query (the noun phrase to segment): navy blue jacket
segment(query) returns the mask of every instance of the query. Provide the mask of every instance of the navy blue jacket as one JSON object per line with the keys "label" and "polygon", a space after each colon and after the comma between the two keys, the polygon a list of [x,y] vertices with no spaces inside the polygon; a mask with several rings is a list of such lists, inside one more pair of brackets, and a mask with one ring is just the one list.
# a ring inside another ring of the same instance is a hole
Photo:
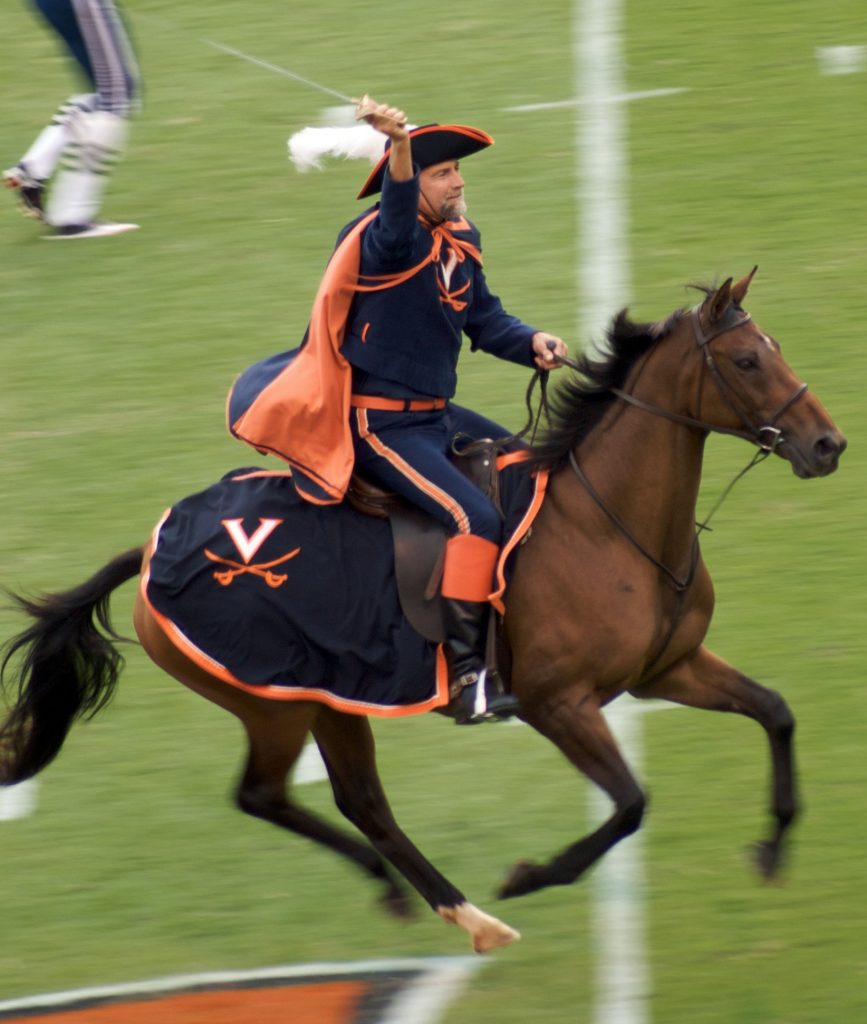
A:
{"label": "navy blue jacket", "polygon": [[[480,349],[521,365],[533,367],[532,338],[536,330],[505,311],[498,297],[489,291],[481,268],[472,257],[456,263],[448,275],[449,247],[443,246],[441,257],[401,284],[379,291],[358,293],[353,299],[341,352],[353,367],[353,392],[394,397],[430,396],[452,398],[457,384],[456,369],[464,332],[470,338],[473,350]],[[362,236],[361,283],[369,283],[368,278],[399,273],[419,264],[430,254],[434,240],[430,230],[418,219],[419,179],[417,174],[408,182],[396,182],[386,174],[378,216],[365,229]],[[480,234],[467,220],[467,230],[453,233],[480,249]],[[441,283],[445,283],[449,292],[467,306],[458,310],[442,298]],[[342,230],[339,242],[360,218]]]}

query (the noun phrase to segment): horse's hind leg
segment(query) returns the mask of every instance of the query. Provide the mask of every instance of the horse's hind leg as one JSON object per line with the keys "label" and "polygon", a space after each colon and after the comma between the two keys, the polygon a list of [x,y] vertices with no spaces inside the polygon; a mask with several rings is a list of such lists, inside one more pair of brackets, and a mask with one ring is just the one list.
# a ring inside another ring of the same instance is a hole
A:
{"label": "horse's hind leg", "polygon": [[741,674],[703,646],[691,657],[634,691],[634,696],[641,698],[658,698],[697,708],[741,714],[753,719],[763,727],[769,739],[772,767],[772,795],[771,812],[774,820],[773,830],[769,838],[755,845],[757,867],[766,878],[774,877],[780,865],[785,837],[798,812],[793,746],[794,718],[784,699],[775,691],[765,688]]}
{"label": "horse's hind leg", "polygon": [[571,694],[561,694],[549,703],[525,707],[524,717],[530,724],[554,743],[574,765],[610,797],[615,805],[614,813],[598,829],[569,846],[545,865],[522,860],[515,866],[498,893],[503,898],[519,896],[550,886],[571,884],[618,842],[639,829],[645,808],[645,797],[622,757],[612,734],[595,701],[577,691]]}
{"label": "horse's hind leg", "polygon": [[242,718],[249,740],[248,758],[236,795],[237,805],[246,813],[310,839],[333,850],[352,861],[375,879],[385,884],[384,905],[393,913],[400,915],[405,911],[406,895],[404,889],[375,850],[292,802],[287,795],[288,775],[301,753],[307,736],[320,709],[318,705],[310,704],[278,705],[271,703],[255,715],[247,714]]}
{"label": "horse's hind leg", "polygon": [[516,931],[470,904],[456,888],[430,864],[397,825],[389,806],[378,775],[375,759],[375,746],[371,728],[367,718],[339,714],[323,708],[312,730],[326,764],[338,809],[365,835],[380,854],[396,867],[437,913],[449,923],[455,923],[469,932],[475,952],[484,952],[520,938]]}
{"label": "horse's hind leg", "polygon": [[249,744],[247,764],[237,790],[236,803],[244,812],[311,839],[343,855],[387,887],[386,903],[394,911],[400,906],[403,889],[379,855],[368,845],[334,827],[291,802],[287,795],[288,774],[299,756],[322,705],[309,702],[280,702],[254,697],[217,679],[180,651],[167,637],[139,593],[134,615],[136,631],[145,650],[155,663],[192,690],[236,716],[245,727]]}

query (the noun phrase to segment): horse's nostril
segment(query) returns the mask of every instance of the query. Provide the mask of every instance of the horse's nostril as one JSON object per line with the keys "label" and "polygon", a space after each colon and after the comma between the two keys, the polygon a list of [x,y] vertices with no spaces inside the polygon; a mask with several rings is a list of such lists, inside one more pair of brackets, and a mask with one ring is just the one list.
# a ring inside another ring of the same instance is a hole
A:
{"label": "horse's nostril", "polygon": [[816,441],[814,448],[816,456],[823,461],[828,461],[837,458],[845,449],[847,444],[846,439],[842,437],[838,440],[832,435],[825,435]]}

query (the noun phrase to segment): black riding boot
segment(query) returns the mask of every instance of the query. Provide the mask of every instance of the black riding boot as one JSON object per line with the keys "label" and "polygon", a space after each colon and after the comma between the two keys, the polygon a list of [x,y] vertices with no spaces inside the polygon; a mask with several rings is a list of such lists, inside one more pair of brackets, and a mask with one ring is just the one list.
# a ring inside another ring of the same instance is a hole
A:
{"label": "black riding boot", "polygon": [[485,667],[485,653],[490,605],[486,602],[476,602],[445,599],[447,645],[452,655],[451,670],[452,687],[459,686],[460,690],[455,698],[455,724],[475,724],[485,721],[499,721],[514,716],[520,709],[519,701],[511,695],[504,693],[497,673]]}

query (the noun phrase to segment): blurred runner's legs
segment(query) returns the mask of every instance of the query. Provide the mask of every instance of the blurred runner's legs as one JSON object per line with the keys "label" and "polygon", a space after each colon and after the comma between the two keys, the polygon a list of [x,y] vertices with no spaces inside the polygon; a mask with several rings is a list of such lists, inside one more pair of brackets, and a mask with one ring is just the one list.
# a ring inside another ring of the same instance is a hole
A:
{"label": "blurred runner's legs", "polygon": [[[100,224],[97,219],[109,170],[123,150],[128,132],[128,119],[135,109],[139,78],[131,44],[113,0],[31,0],[62,41],[95,92],[68,98],[17,164],[3,173],[6,186],[16,190],[24,214],[46,221],[54,230],[50,238],[69,238],[113,234],[137,228],[134,224]],[[60,166],[49,193],[46,185]]]}

